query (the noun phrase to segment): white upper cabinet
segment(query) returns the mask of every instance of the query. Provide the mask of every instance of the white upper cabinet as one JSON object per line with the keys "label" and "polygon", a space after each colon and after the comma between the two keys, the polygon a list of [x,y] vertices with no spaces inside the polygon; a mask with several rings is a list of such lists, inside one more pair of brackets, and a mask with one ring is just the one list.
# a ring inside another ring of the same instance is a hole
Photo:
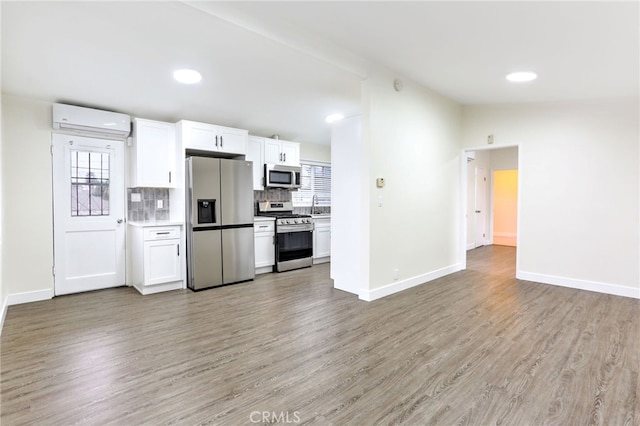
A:
{"label": "white upper cabinet", "polygon": [[220,126],[218,126],[219,143],[220,147],[219,151],[221,152],[239,154],[247,154],[248,136],[248,131],[246,130],[232,128]]}
{"label": "white upper cabinet", "polygon": [[253,165],[253,190],[263,190],[264,188],[263,184],[264,170],[264,142],[262,137],[248,136],[248,147],[245,159],[248,161],[252,161]]}
{"label": "white upper cabinet", "polygon": [[280,164],[294,166],[300,166],[300,143],[264,138],[264,162],[270,164]]}
{"label": "white upper cabinet", "polygon": [[248,137],[248,131],[244,130],[184,120],[180,122],[183,134],[182,137],[185,149],[241,155],[246,155],[247,151]]}
{"label": "white upper cabinet", "polygon": [[134,134],[132,141],[130,164],[130,187],[143,187],[172,188],[176,187],[176,153],[175,130],[174,124],[136,118],[134,122]]}
{"label": "white upper cabinet", "polygon": [[284,160],[284,164],[289,165],[296,166],[300,166],[300,144],[295,142],[281,141],[281,148],[283,155]]}

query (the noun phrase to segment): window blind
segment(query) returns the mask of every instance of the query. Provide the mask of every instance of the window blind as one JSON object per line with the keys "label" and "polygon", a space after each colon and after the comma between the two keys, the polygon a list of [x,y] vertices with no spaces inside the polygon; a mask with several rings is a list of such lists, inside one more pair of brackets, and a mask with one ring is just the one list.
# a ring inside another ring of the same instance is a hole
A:
{"label": "window blind", "polygon": [[292,201],[294,206],[301,207],[307,207],[312,205],[314,194],[316,197],[316,206],[331,206],[331,166],[327,164],[315,163],[305,163],[304,160],[301,164],[301,187],[296,191],[292,192]]}

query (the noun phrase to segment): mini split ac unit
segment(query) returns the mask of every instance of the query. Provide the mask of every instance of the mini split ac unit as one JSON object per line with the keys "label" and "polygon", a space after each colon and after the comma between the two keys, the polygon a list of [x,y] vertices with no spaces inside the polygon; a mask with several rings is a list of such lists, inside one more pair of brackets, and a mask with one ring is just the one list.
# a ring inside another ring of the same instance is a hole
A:
{"label": "mini split ac unit", "polygon": [[129,115],[125,114],[55,103],[53,106],[53,129],[80,131],[100,135],[115,137],[126,137],[130,134],[131,128],[131,120]]}

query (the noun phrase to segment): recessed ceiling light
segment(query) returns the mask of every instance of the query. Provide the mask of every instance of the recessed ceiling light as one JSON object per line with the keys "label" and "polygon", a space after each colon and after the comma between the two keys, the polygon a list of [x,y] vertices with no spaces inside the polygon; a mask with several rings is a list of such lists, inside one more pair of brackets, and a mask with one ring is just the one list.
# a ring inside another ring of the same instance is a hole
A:
{"label": "recessed ceiling light", "polygon": [[202,79],[201,75],[198,71],[189,69],[182,69],[174,71],[173,75],[174,79],[181,83],[188,84],[193,84],[198,83]]}
{"label": "recessed ceiling light", "polygon": [[329,123],[331,123],[342,120],[344,117],[344,115],[342,114],[337,113],[329,115],[326,118],[326,122]]}
{"label": "recessed ceiling light", "polygon": [[534,80],[538,77],[537,76],[536,74],[532,72],[513,72],[515,73],[508,74],[505,78],[511,82],[526,82]]}

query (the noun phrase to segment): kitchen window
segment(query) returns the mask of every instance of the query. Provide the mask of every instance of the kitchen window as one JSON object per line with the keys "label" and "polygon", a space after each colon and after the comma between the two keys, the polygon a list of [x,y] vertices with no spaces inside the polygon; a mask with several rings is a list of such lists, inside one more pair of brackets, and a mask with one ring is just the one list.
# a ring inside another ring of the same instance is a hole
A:
{"label": "kitchen window", "polygon": [[315,206],[331,206],[331,167],[330,163],[306,161],[301,162],[301,185],[298,190],[292,192],[292,202],[294,207],[308,207],[312,206],[314,194],[316,198]]}

